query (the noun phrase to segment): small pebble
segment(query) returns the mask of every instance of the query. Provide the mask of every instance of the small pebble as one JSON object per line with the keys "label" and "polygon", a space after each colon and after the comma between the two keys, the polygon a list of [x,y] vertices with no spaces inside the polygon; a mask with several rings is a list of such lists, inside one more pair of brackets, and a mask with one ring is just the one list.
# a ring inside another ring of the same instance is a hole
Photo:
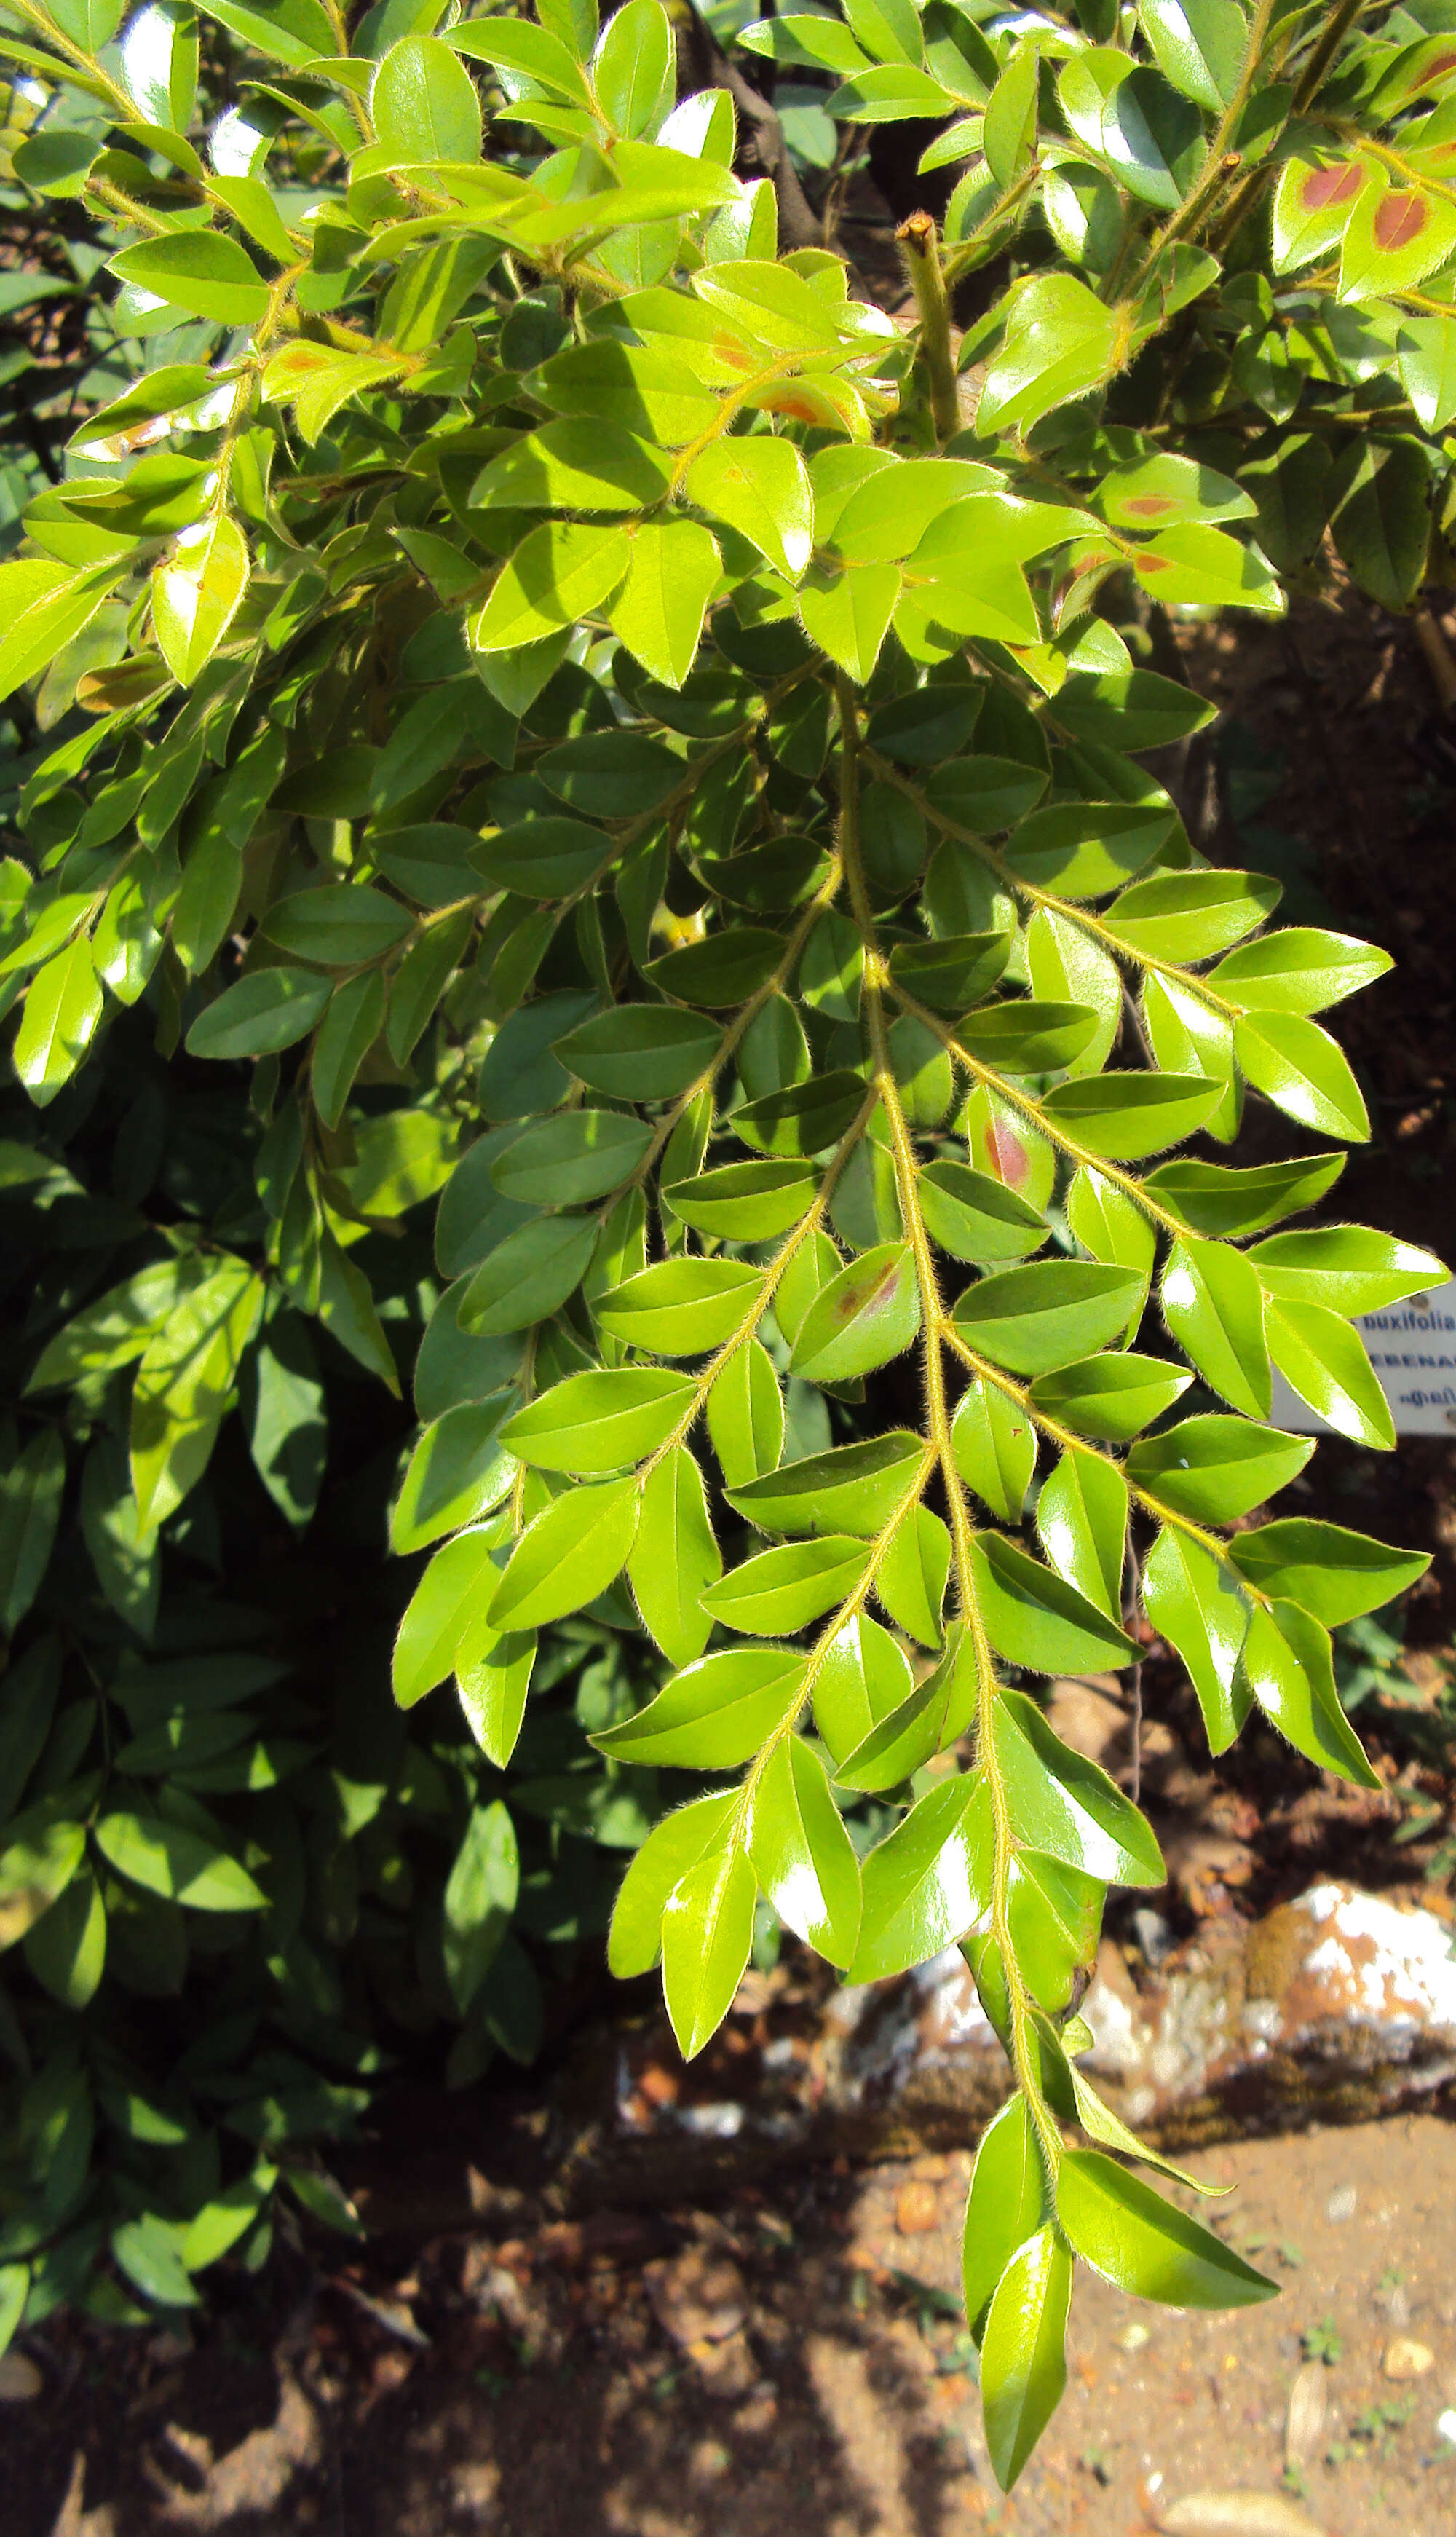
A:
{"label": "small pebble", "polygon": [[925,2179],[913,2179],[901,2187],[896,2196],[895,2209],[896,2228],[901,2235],[908,2236],[928,2233],[936,2228],[939,2217],[939,2200],[932,2184]]}
{"label": "small pebble", "polygon": [[1144,2349],[1151,2340],[1151,2329],[1145,2324],[1135,2320],[1123,2328],[1114,2339],[1118,2348],[1125,2353],[1134,2354]]}
{"label": "small pebble", "polygon": [[1410,2337],[1400,2336],[1392,2339],[1385,2349],[1382,2366],[1385,2376],[1393,2380],[1412,2380],[1424,2375],[1434,2365],[1434,2355],[1429,2347]]}
{"label": "small pebble", "polygon": [[1352,2184],[1343,2184],[1331,2194],[1327,2203],[1327,2219],[1333,2223],[1344,2223],[1354,2216],[1358,2206],[1358,2189]]}
{"label": "small pebble", "polygon": [[1448,2408],[1436,2417],[1435,2428],[1437,2435],[1449,2443],[1456,2446],[1456,2408]]}
{"label": "small pebble", "polygon": [[0,2355],[0,2401],[16,2402],[32,2400],[41,2393],[44,2382],[40,2370],[28,2356],[18,2351],[10,2350]]}

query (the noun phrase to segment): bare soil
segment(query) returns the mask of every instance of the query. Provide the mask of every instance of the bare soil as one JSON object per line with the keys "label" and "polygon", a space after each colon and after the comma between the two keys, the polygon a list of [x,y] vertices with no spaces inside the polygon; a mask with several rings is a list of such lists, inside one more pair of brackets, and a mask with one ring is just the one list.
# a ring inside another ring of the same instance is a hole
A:
{"label": "bare soil", "polygon": [[[227,2537],[947,2537],[983,2530],[1048,2537],[1144,2537],[1173,2503],[1229,2491],[1277,2502],[1321,2537],[1434,2537],[1456,2526],[1456,2442],[1436,2427],[1456,2404],[1456,2126],[1428,2115],[1194,2154],[1192,2170],[1222,2188],[1217,2225],[1278,2279],[1284,2296],[1255,2310],[1204,2318],[1133,2304],[1094,2278],[1079,2279],[1064,2406],[1013,2498],[998,2496],[985,2460],[977,2394],[953,2306],[968,2157],[961,2153],[738,2196],[714,2214],[607,2215],[500,2244],[479,2235],[438,2240],[396,2281],[372,2265],[304,2277],[240,2294],[185,2353],[175,2342],[69,2325],[36,2342],[46,2384],[32,2401],[0,2406],[5,2537],[154,2537],[188,2528]],[[1285,2476],[1286,2431],[1298,2378],[1304,2463]]]}

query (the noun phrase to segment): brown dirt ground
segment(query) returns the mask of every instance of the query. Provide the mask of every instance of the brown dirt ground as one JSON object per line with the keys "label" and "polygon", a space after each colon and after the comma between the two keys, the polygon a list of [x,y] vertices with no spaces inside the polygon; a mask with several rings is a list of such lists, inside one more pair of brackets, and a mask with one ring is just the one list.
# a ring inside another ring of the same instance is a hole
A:
{"label": "brown dirt ground", "polygon": [[[1220,2229],[1273,2272],[1284,2297],[1240,2315],[1191,2316],[1132,2304],[1094,2278],[1079,2281],[1065,2404],[1013,2498],[1002,2501],[987,2471],[977,2396],[952,2315],[967,2157],[928,2158],[856,2177],[825,2176],[649,2221],[616,2214],[496,2245],[479,2237],[436,2240],[401,2281],[355,2270],[375,2309],[318,2274],[290,2313],[240,2298],[185,2355],[169,2342],[66,2326],[41,2347],[46,2388],[33,2402],[0,2407],[5,2537],[156,2537],[189,2528],[226,2537],[960,2537],[973,2530],[1048,2537],[1145,2537],[1171,2502],[1230,2489],[1268,2499],[1299,2491],[1311,2537],[1434,2537],[1456,2526],[1456,2445],[1435,2428],[1456,2399],[1456,2128],[1434,2114],[1195,2154],[1189,2164],[1205,2181],[1234,2188],[1217,2208]],[[1298,2486],[1283,2474],[1290,2394],[1306,2356],[1318,2422]],[[1428,2356],[1421,2376],[1392,2381],[1381,2365],[1402,2336]]]}

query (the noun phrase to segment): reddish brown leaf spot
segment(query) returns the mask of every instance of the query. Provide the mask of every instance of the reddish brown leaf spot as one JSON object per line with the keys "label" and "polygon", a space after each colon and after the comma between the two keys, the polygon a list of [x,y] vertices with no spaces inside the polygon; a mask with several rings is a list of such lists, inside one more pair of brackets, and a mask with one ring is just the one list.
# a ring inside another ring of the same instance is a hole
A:
{"label": "reddish brown leaf spot", "polygon": [[1030,1169],[1030,1154],[1022,1139],[1005,1124],[992,1120],[987,1130],[987,1160],[990,1172],[1006,1186],[1014,1190],[1019,1189],[1028,1177]]}
{"label": "reddish brown leaf spot", "polygon": [[767,396],[763,400],[765,407],[810,425],[819,424],[823,419],[821,412],[805,398],[780,394]]}
{"label": "reddish brown leaf spot", "polygon": [[1175,568],[1171,559],[1144,551],[1138,554],[1136,567],[1139,577],[1146,579],[1148,575]]}
{"label": "reddish brown leaf spot", "polygon": [[1302,208],[1311,211],[1336,206],[1350,201],[1359,190],[1363,179],[1363,170],[1358,162],[1347,162],[1309,171],[1300,189]]}
{"label": "reddish brown leaf spot", "polygon": [[1429,224],[1431,213],[1429,202],[1419,193],[1388,194],[1376,209],[1373,222],[1374,244],[1383,253],[1394,253],[1404,250],[1416,242]]}
{"label": "reddish brown leaf spot", "polygon": [[1177,508],[1173,497],[1148,494],[1129,498],[1124,506],[1126,514],[1140,518],[1156,518]]}
{"label": "reddish brown leaf spot", "polygon": [[1448,49],[1433,59],[1424,69],[1416,85],[1416,89],[1427,88],[1448,75],[1456,66],[1456,49]]}
{"label": "reddish brown leaf spot", "polygon": [[750,372],[758,365],[758,356],[726,331],[720,330],[713,337],[712,348],[719,358],[735,369],[745,373]]}
{"label": "reddish brown leaf spot", "polygon": [[894,1300],[898,1282],[898,1268],[893,1265],[866,1289],[853,1287],[839,1298],[832,1309],[834,1316],[841,1325],[846,1325],[861,1314],[874,1312]]}

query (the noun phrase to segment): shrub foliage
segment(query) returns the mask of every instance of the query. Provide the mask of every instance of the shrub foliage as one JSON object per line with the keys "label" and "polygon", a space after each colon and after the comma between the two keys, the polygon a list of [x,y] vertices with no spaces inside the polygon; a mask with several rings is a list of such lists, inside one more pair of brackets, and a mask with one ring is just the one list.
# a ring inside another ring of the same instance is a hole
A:
{"label": "shrub foliage", "polygon": [[[1389,965],[1344,935],[1270,925],[1278,883],[1198,855],[1146,755],[1198,732],[1209,708],[1147,661],[1163,608],[1279,610],[1329,552],[1391,608],[1445,571],[1446,424],[1456,411],[1456,90],[1433,0],[1354,38],[1355,11],[1161,0],[1012,20],[956,0],[867,0],[747,27],[739,62],[791,68],[852,162],[869,125],[932,117],[921,168],[950,201],[901,231],[918,322],[895,327],[825,245],[779,254],[773,186],[737,174],[731,95],[679,92],[673,29],[657,0],[540,0],[539,21],[381,0],[350,27],[333,0],[4,0],[17,199],[89,216],[112,280],[64,477],[38,490],[0,581],[0,672],[21,749],[0,981],[15,1021],[0,1182],[13,1238],[0,1942],[20,1949],[0,2008],[11,2119],[0,2222],[0,2319],[187,2304],[210,2263],[263,2257],[277,2192],[348,2221],[310,2144],[358,2114],[391,2044],[453,2020],[452,2078],[536,2047],[539,1954],[600,1932],[622,1852],[610,1962],[662,1980],[684,2052],[713,2036],[770,1914],[857,1983],[962,1944],[1016,2083],[975,2164],[965,2276],[996,2472],[1013,2482],[1057,2400],[1074,2257],[1150,2299],[1237,2306],[1272,2287],[1118,2159],[1162,2170],[1086,2082],[1079,2001],[1109,1883],[1159,1884],[1158,1844],[1131,1799],[1053,1732],[1030,1683],[1134,1662],[1142,1625],[1178,1653],[1218,1754],[1257,1712],[1317,1767],[1371,1780],[1335,1691],[1329,1628],[1390,1599],[1423,1563],[1302,1517],[1227,1531],[1300,1471],[1311,1445],[1271,1425],[1273,1369],[1343,1434],[1388,1447],[1391,1421],[1349,1317],[1427,1284],[1438,1264],[1365,1228],[1289,1223],[1325,1201],[1367,1118],[1351,1067],[1315,1017]],[[386,1497],[401,1579],[391,1713],[370,1672],[368,1625],[395,1594],[379,1531]],[[1247,1092],[1301,1132],[1230,1164]],[[948,295],[995,258],[989,309],[957,341]]]}

